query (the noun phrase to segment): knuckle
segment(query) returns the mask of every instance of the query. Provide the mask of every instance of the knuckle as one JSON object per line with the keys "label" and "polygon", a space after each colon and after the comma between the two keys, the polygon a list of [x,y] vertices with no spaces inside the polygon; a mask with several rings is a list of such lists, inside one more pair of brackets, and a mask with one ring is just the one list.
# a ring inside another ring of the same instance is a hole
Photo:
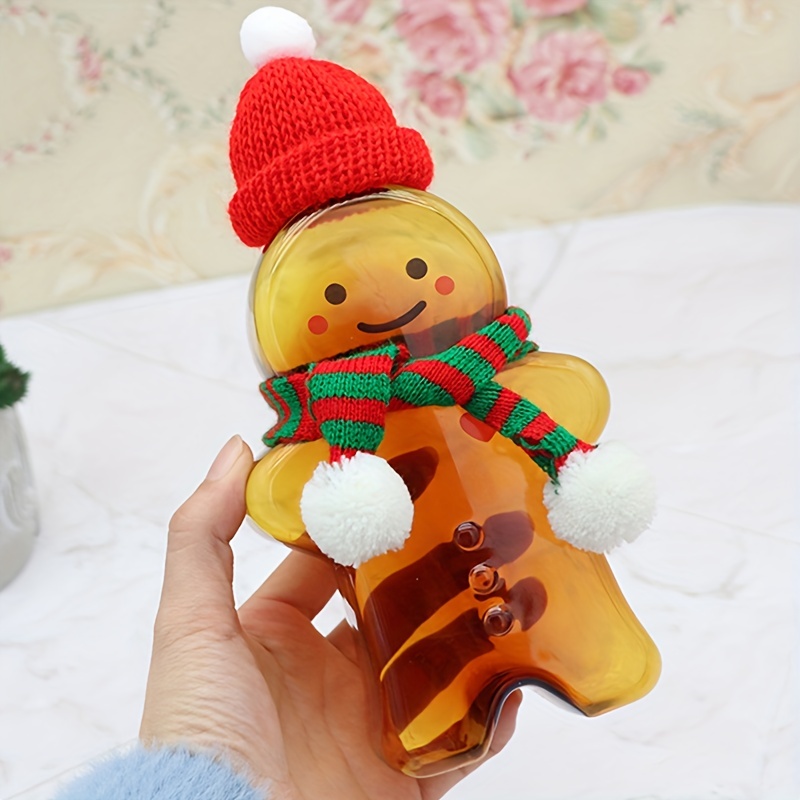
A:
{"label": "knuckle", "polygon": [[181,534],[189,531],[195,528],[201,522],[201,517],[196,513],[190,500],[179,507],[172,516],[169,522],[169,530],[170,534]]}
{"label": "knuckle", "polygon": [[154,645],[163,650],[180,648],[185,649],[202,648],[211,645],[229,642],[241,636],[241,631],[236,621],[190,609],[181,610],[178,614],[174,609],[167,612],[159,610],[154,625]]}

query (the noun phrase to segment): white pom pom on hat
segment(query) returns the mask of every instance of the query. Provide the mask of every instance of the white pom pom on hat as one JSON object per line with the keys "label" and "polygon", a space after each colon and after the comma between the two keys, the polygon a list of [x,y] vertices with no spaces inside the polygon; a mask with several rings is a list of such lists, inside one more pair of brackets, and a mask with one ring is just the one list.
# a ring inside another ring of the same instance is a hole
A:
{"label": "white pom pom on hat", "polygon": [[339,564],[356,567],[376,556],[402,548],[410,533],[414,513],[413,504],[407,488],[401,477],[383,458],[361,451],[333,463],[320,462],[303,490],[300,503],[301,515],[309,535],[322,552]]}
{"label": "white pom pom on hat", "polygon": [[242,51],[249,63],[257,69],[272,60],[285,57],[294,57],[309,58],[313,56],[316,44],[312,29],[304,18],[295,13],[280,7],[269,6],[257,9],[245,18],[240,29],[240,39]]}
{"label": "white pom pom on hat", "polygon": [[580,549],[598,553],[607,552],[625,542],[632,542],[649,526],[655,514],[656,500],[655,484],[647,468],[638,456],[618,442],[607,442],[588,452],[577,450],[571,453],[558,473],[558,482],[548,482],[544,488],[544,500],[552,530],[557,537]]}

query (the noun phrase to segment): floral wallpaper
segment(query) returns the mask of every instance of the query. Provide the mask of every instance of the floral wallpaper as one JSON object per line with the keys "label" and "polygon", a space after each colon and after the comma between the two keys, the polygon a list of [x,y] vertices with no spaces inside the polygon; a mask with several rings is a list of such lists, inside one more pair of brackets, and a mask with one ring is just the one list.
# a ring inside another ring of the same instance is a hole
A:
{"label": "floral wallpaper", "polygon": [[[796,57],[800,31],[800,4],[792,0],[286,0],[282,4],[308,17],[318,37],[318,56],[344,63],[380,85],[403,123],[422,129],[434,152],[438,171],[432,190],[459,206],[487,231],[663,206],[740,201],[800,202],[800,62]],[[233,187],[227,164],[227,131],[239,91],[250,73],[238,47],[237,27],[259,0],[139,0],[99,3],[88,0],[0,0],[0,311],[7,313],[249,270],[256,258],[233,237],[224,209]]]}
{"label": "floral wallpaper", "polygon": [[354,0],[326,0],[332,20],[359,26],[356,30],[367,32],[354,42],[353,28],[334,28],[326,50],[344,53],[357,63],[362,53],[391,56],[368,64],[371,77],[389,90],[391,100],[402,116],[432,132],[439,149],[450,150],[465,158],[485,159],[512,141],[520,154],[527,155],[561,137],[572,136],[585,129],[589,140],[605,137],[609,126],[622,121],[614,99],[642,94],[664,65],[650,53],[650,43],[661,27],[675,24],[688,7],[671,2],[593,2],[578,0],[405,0],[398,6]]}

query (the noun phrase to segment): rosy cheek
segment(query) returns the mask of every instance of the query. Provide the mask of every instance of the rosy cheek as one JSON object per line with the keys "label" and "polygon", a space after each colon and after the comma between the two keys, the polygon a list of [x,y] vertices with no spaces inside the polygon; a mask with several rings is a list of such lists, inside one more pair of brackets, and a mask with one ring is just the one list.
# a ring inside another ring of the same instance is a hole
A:
{"label": "rosy cheek", "polygon": [[436,291],[443,295],[449,295],[454,289],[455,285],[453,279],[448,276],[440,276],[435,282],[435,287]]}
{"label": "rosy cheek", "polygon": [[314,315],[308,321],[308,328],[311,333],[318,335],[325,333],[328,328],[328,322],[325,317],[318,315]]}

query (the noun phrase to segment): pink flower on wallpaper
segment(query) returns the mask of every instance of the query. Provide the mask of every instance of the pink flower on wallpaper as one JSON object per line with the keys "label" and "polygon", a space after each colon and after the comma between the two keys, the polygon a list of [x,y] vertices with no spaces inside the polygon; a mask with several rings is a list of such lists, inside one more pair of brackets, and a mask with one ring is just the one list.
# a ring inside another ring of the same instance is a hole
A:
{"label": "pink flower on wallpaper", "polygon": [[101,78],[102,72],[102,62],[97,52],[93,50],[87,37],[82,36],[77,43],[77,54],[80,62],[79,73],[81,79],[86,82],[96,82]]}
{"label": "pink flower on wallpaper", "polygon": [[463,116],[466,103],[466,90],[462,83],[455,78],[449,78],[436,74],[427,74],[416,72],[410,76],[409,86],[418,90],[421,102],[426,106],[437,116],[444,118],[457,118]]}
{"label": "pink flower on wallpaper", "polygon": [[554,122],[566,122],[576,119],[587,106],[601,102],[606,98],[608,79],[608,56],[607,43],[599,33],[586,30],[552,32],[537,42],[527,63],[512,68],[509,75],[516,92],[530,113],[538,118]]}
{"label": "pink flower on wallpaper", "polygon": [[506,0],[402,0],[402,11],[396,20],[397,31],[407,42],[410,50],[427,64],[447,74],[468,71],[497,56],[506,40],[511,26],[510,5]]}
{"label": "pink flower on wallpaper", "polygon": [[646,70],[628,67],[618,67],[612,74],[612,84],[615,90],[626,95],[635,95],[640,93],[646,89],[649,85],[651,80],[651,75]]}
{"label": "pink flower on wallpaper", "polygon": [[370,0],[326,0],[327,8],[333,20],[338,22],[353,23],[358,23],[364,15],[369,5]]}
{"label": "pink flower on wallpaper", "polygon": [[529,10],[537,17],[552,17],[571,13],[585,7],[588,3],[588,0],[525,0],[525,3]]}

